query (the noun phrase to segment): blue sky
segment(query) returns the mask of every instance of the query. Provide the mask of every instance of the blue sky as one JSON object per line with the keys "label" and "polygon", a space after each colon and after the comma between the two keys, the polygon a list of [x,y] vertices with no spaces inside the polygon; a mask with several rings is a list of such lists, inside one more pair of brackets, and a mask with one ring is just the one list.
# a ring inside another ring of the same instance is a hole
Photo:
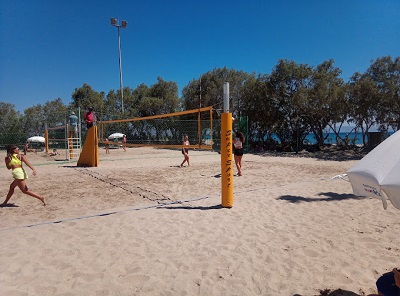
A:
{"label": "blue sky", "polygon": [[119,90],[118,40],[116,28],[110,25],[110,16],[129,22],[127,28],[121,30],[123,85],[134,88],[143,83],[149,86],[157,82],[157,77],[176,82],[180,90],[192,80],[199,78],[201,74],[216,68],[226,67],[253,73],[269,74],[280,59],[287,59],[317,67],[324,60],[335,59],[335,65],[343,71],[342,77],[347,81],[354,72],[363,72],[369,67],[371,60],[388,55],[395,57],[400,57],[400,0],[302,0],[288,0],[274,1],[258,0],[240,1],[210,0],[194,1],[188,0],[104,1],[4,0],[0,0],[0,101],[14,104],[19,111],[60,97],[66,105],[70,102],[73,91],[86,83],[92,86],[95,91]]}

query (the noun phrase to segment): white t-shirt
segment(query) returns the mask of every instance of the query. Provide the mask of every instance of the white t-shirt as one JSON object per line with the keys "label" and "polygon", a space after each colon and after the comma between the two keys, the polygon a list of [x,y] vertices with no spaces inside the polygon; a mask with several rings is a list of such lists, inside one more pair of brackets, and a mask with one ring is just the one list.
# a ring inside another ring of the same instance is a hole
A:
{"label": "white t-shirt", "polygon": [[234,145],[236,149],[238,149],[242,148],[242,144],[243,144],[241,140],[239,139],[241,138],[235,138],[235,142]]}

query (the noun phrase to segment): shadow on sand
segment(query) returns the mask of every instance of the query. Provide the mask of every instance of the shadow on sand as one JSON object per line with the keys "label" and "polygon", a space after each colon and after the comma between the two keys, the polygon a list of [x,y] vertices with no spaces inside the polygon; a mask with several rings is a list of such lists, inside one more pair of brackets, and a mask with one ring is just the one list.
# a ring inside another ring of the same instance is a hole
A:
{"label": "shadow on sand", "polygon": [[0,208],[7,207],[11,208],[12,207],[20,207],[12,203],[8,203],[4,205],[2,205],[1,203]]}
{"label": "shadow on sand", "polygon": [[221,206],[223,205],[218,204],[220,205],[208,206],[203,207],[201,206],[185,206],[181,205],[171,206],[162,206],[156,208],[158,209],[164,209],[183,210],[210,210],[223,209],[225,208]]}
{"label": "shadow on sand", "polygon": [[[379,296],[376,294],[370,294],[366,295],[363,291],[360,290],[359,294],[351,291],[341,289],[337,289],[332,291],[330,289],[326,289],[324,290],[320,290],[320,294],[314,295],[312,296]],[[304,296],[306,295],[296,294],[292,296]]]}
{"label": "shadow on sand", "polygon": [[320,196],[325,196],[327,197],[319,198],[309,198],[300,196],[286,195],[281,196],[276,199],[278,200],[282,200],[287,201],[293,203],[306,202],[333,201],[337,201],[353,199],[358,200],[366,199],[369,197],[354,196],[356,195],[350,194],[340,194],[332,192],[324,192],[317,194]]}

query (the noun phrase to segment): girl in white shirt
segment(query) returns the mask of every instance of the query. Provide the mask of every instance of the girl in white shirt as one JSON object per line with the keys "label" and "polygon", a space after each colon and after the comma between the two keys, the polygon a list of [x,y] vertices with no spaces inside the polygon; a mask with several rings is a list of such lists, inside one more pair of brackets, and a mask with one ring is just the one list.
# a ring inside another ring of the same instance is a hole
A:
{"label": "girl in white shirt", "polygon": [[242,176],[242,175],[241,166],[242,168],[241,162],[243,154],[243,149],[244,137],[243,133],[239,132],[236,132],[234,142],[234,158],[235,162],[238,172],[238,176]]}
{"label": "girl in white shirt", "polygon": [[[186,161],[189,167],[190,165],[188,151],[188,149],[186,148],[182,148],[182,154],[184,155],[184,159],[182,163],[181,162],[181,167],[183,166]],[[186,134],[184,137],[184,140],[182,144],[184,146],[190,145],[188,138],[188,137]]]}

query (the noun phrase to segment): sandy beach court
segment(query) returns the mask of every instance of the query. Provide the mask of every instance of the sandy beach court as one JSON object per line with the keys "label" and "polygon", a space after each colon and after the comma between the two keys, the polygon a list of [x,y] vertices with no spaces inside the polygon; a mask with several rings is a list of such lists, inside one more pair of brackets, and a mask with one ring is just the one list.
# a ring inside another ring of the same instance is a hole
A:
{"label": "sandy beach court", "polygon": [[[220,154],[211,151],[189,150],[191,167],[178,167],[184,158],[178,149],[129,148],[125,154],[122,149],[111,149],[108,155],[100,148],[100,163],[98,167],[79,168],[74,161],[57,160],[42,153],[28,153],[28,158],[38,171],[34,177],[29,169],[28,187],[45,197],[48,205],[44,207],[38,200],[23,194],[17,189],[8,207],[0,208],[0,295],[14,296],[31,295],[227,295],[320,295],[320,290],[345,290],[360,295],[376,294],[375,281],[381,274],[399,266],[400,242],[400,212],[390,204],[385,212],[379,199],[355,197],[352,193],[351,184],[343,180],[332,180],[333,176],[344,173],[358,160],[334,161],[300,157],[277,157],[265,155],[245,154],[243,158],[243,176],[234,178],[234,206],[230,209],[221,207]],[[0,192],[3,200],[12,181],[11,172],[6,169],[3,159],[0,168]]]}

